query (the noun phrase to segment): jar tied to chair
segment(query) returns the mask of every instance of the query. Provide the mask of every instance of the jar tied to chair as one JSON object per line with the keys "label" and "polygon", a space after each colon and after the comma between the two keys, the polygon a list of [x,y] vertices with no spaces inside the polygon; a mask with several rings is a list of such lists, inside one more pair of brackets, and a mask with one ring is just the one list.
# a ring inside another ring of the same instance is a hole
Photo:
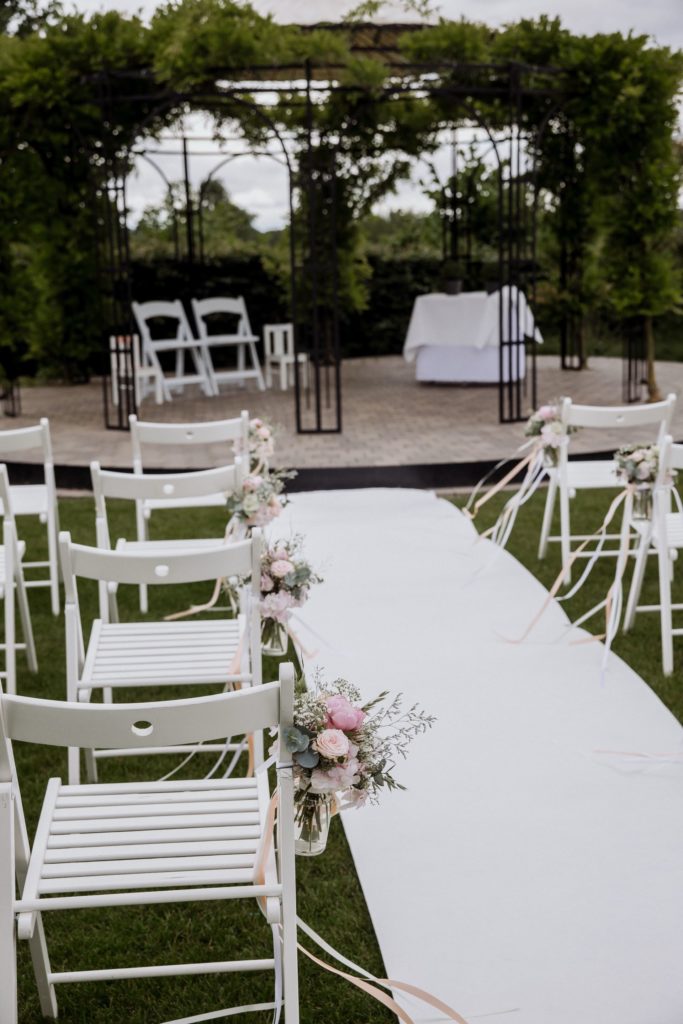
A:
{"label": "jar tied to chair", "polygon": [[632,511],[632,517],[634,520],[645,521],[652,519],[653,499],[653,490],[651,484],[644,484],[636,486],[633,496]]}

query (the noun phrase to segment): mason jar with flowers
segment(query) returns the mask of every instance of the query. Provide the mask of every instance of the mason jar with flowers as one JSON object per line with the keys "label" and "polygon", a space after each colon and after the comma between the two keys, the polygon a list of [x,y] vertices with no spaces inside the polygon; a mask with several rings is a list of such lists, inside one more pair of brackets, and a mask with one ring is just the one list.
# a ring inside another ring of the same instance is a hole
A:
{"label": "mason jar with flowers", "polygon": [[568,436],[577,429],[573,427],[567,427],[562,423],[559,404],[551,403],[542,406],[534,412],[527,422],[525,429],[525,437],[538,437],[542,451],[545,468],[554,468],[558,466],[560,448],[568,443]]}
{"label": "mason jar with flowers", "polygon": [[298,535],[289,540],[277,542],[265,550],[262,556],[260,585],[261,589],[262,644],[264,653],[273,656],[281,656],[286,653],[288,641],[288,624],[294,609],[302,606],[308,598],[311,585],[322,582],[322,577],[315,571],[302,553],[303,538]]}
{"label": "mason jar with flowers", "polygon": [[295,700],[294,723],[284,734],[285,747],[292,753],[295,788],[296,851],[299,855],[312,856],[322,853],[326,846],[331,817],[339,808],[364,806],[367,801],[375,802],[381,790],[404,789],[392,775],[396,759],[406,756],[408,746],[415,737],[432,726],[434,720],[415,705],[405,710],[400,694],[390,701],[386,692],[363,704],[357,688],[341,678],[328,685],[317,675],[312,689],[298,694]]}
{"label": "mason jar with flowers", "polygon": [[[627,445],[621,447],[615,454],[616,473],[620,481],[633,489],[632,518],[636,520],[648,520],[652,517],[653,490],[659,471],[659,447],[655,445]],[[663,483],[673,484],[674,474],[670,472]]]}

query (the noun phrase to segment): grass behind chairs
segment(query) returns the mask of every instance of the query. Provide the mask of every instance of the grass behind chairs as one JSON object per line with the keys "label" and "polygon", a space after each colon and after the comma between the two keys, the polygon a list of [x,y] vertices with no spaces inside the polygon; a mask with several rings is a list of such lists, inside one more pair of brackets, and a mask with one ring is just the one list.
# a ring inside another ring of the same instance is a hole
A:
{"label": "grass behind chairs", "polygon": [[[44,914],[53,971],[102,967],[267,956],[270,932],[254,901],[76,911]],[[152,1024],[225,1007],[272,1000],[272,973],[235,974],[62,985],[57,988],[61,1024]],[[299,913],[341,951],[373,972],[384,975],[381,957],[343,831],[338,821],[332,828],[328,847],[321,859],[297,859]],[[395,1016],[347,984],[300,958],[302,1024],[391,1024]],[[28,673],[22,651],[17,656],[19,694],[59,699],[65,698],[64,620],[51,615],[48,590],[31,590],[29,597],[38,653],[39,675]],[[47,780],[54,775],[66,779],[66,754],[61,749],[15,744],[19,778],[32,837]],[[185,510],[153,513],[151,537],[222,536],[226,519],[220,510],[203,509],[200,513]],[[98,765],[101,781],[159,777],[180,761],[167,756],[105,760]],[[60,501],[61,525],[77,543],[95,543],[93,499],[81,498]],[[150,589],[151,619],[209,598],[211,584],[187,588],[163,587]],[[27,942],[18,943],[20,1024],[38,1024],[41,1019]],[[112,542],[119,536],[135,536],[131,503],[110,503]],[[195,695],[211,691],[187,686],[153,694],[151,690],[121,691],[120,701]],[[20,537],[27,542],[30,556],[43,544],[44,528],[28,519],[19,519]],[[139,618],[137,588],[125,587],[118,592],[122,620]],[[81,579],[79,589],[84,624],[96,614],[96,587]],[[178,777],[201,777],[215,761],[211,754],[195,758]],[[277,662],[265,659],[264,680],[277,678]],[[233,1018],[269,1024],[270,1012]]]}

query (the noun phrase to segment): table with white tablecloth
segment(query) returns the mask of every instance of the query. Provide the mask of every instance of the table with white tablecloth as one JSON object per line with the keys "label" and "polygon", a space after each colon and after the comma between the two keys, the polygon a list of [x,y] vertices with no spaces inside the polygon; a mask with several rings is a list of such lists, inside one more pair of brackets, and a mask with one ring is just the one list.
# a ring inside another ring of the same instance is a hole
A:
{"label": "table with white tablecloth", "polygon": [[542,338],[535,324],[533,314],[523,292],[514,286],[505,286],[502,290],[491,293],[479,291],[450,295],[436,293],[418,296],[414,304],[403,352],[406,362],[416,361],[416,377],[417,381],[480,383],[498,383],[500,376],[501,305],[503,342],[514,342],[503,348],[503,381],[523,379],[525,374],[525,357],[524,344],[513,344],[529,337],[540,343]]}

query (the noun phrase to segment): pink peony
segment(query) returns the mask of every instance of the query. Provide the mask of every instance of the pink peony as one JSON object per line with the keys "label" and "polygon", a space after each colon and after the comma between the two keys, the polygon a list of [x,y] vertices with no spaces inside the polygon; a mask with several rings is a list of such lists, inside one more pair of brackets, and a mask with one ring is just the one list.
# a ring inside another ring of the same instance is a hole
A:
{"label": "pink peony", "polygon": [[262,426],[257,429],[257,435],[260,439],[265,441],[270,439],[271,434],[269,428]]}
{"label": "pink peony", "polygon": [[273,577],[282,579],[295,570],[292,562],[286,559],[277,559],[271,563],[270,570]]}
{"label": "pink peony", "polygon": [[289,560],[289,553],[286,547],[280,546],[272,551],[271,556],[273,561],[278,560]]}
{"label": "pink peony", "polygon": [[274,583],[271,577],[265,573],[261,573],[260,587],[262,592],[267,593],[273,590],[274,586]]}
{"label": "pink peony", "polygon": [[349,748],[349,742],[345,734],[341,730],[334,728],[324,730],[318,735],[314,743],[315,748],[322,757],[332,760],[344,757],[347,755]]}
{"label": "pink peony", "polygon": [[557,407],[553,405],[545,405],[540,407],[537,414],[539,418],[547,422],[554,420],[557,415]]}
{"label": "pink peony", "polygon": [[354,758],[343,764],[335,765],[328,769],[316,769],[312,772],[310,780],[310,788],[315,792],[330,793],[349,789],[360,781],[360,776],[358,772],[358,763]]}
{"label": "pink peony", "polygon": [[366,714],[359,708],[355,708],[344,696],[338,695],[327,699],[326,703],[328,715],[328,725],[332,728],[348,732],[356,731],[365,722]]}
{"label": "pink peony", "polygon": [[246,492],[254,492],[263,484],[263,478],[259,475],[255,475],[253,476],[247,476],[243,483],[243,490]]}
{"label": "pink peony", "polygon": [[285,591],[281,591],[276,593],[270,593],[260,601],[260,607],[261,613],[264,618],[270,618],[281,623],[286,623],[291,615],[291,609],[295,603],[290,594]]}

